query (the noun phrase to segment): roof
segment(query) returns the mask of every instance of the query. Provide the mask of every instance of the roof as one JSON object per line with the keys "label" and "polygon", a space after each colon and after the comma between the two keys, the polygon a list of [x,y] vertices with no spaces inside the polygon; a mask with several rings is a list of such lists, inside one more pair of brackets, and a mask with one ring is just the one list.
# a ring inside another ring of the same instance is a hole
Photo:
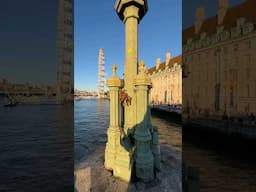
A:
{"label": "roof", "polygon": [[[173,58],[170,59],[168,65],[166,66],[170,67],[174,65],[174,63],[179,63],[181,66],[182,60],[182,56],[180,55],[178,56],[177,56]],[[156,66],[153,67],[148,69],[148,73],[151,74],[155,71],[162,70],[165,69],[166,65],[165,62],[162,62],[159,67],[158,70],[156,70]]]}
{"label": "roof", "polygon": [[[237,19],[243,17],[247,21],[251,22],[256,23],[256,13],[255,15],[256,5],[255,0],[248,0],[243,3],[228,9],[221,25],[222,26],[224,26],[224,30],[229,30],[234,27],[235,27],[237,23]],[[187,40],[190,38],[199,38],[200,34],[200,33],[204,32],[208,35],[211,35],[216,33],[217,31],[216,27],[217,27],[218,16],[216,15],[205,20],[198,34],[195,34],[195,27],[194,25],[190,27],[183,30],[183,34],[182,44],[186,44]]]}

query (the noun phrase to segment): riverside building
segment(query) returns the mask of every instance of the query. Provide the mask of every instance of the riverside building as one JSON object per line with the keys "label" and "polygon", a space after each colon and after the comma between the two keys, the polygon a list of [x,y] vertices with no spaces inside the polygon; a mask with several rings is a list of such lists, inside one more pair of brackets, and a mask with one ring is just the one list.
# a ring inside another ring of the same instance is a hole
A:
{"label": "riverside building", "polygon": [[247,0],[243,3],[229,8],[229,0],[219,0],[218,10],[217,15],[206,19],[204,7],[198,7],[196,11],[196,19],[194,25],[184,30],[183,31],[183,113],[184,117],[188,114],[190,118],[197,117],[209,117],[218,119],[222,117],[241,117],[250,115],[253,116],[256,114],[256,53],[256,16],[255,12],[256,8],[255,0]]}
{"label": "riverside building", "polygon": [[150,103],[156,105],[181,105],[182,103],[182,67],[181,62],[182,58],[181,55],[180,55],[176,57],[172,58],[170,52],[167,52],[166,55],[165,61],[161,63],[161,59],[159,58],[156,59],[156,63],[154,67],[148,69],[148,75],[150,76],[152,83],[152,88],[150,94]]}

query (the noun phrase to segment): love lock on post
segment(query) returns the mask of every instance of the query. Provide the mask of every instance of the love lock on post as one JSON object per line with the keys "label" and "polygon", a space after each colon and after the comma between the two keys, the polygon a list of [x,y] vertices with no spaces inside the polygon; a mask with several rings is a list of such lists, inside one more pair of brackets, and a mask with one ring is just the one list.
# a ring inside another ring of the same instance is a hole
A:
{"label": "love lock on post", "polygon": [[121,104],[124,106],[125,103],[127,106],[131,105],[131,102],[132,98],[124,91],[126,90],[121,90],[120,94]]}

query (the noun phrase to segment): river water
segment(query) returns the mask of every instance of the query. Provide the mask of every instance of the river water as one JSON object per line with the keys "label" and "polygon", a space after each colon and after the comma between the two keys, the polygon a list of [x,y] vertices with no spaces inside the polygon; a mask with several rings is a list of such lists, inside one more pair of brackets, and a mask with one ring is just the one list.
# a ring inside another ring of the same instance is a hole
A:
{"label": "river water", "polygon": [[[86,160],[87,157],[100,145],[105,145],[107,138],[106,134],[109,124],[109,100],[100,100],[94,99],[91,100],[86,100],[75,101],[75,116],[74,114],[75,122],[75,130],[74,134],[75,148],[75,166],[79,166],[79,164]],[[156,117],[152,117],[152,124],[155,126],[162,127],[159,130],[159,141],[161,144],[165,144],[173,148],[177,152],[181,153],[181,129],[178,125],[170,123],[165,120]]]}
{"label": "river water", "polygon": [[74,143],[73,138],[73,120],[73,106],[71,105],[62,106],[54,105],[20,105],[13,107],[2,107],[2,99],[0,96],[0,191],[9,192],[15,191],[22,192],[34,191],[32,192],[43,191],[51,192],[60,191],[73,191],[73,147]]}
{"label": "river water", "polygon": [[187,166],[197,167],[200,171],[200,188],[202,192],[256,192],[256,179],[255,148],[255,143],[244,140],[227,138],[223,136],[212,133],[202,135],[198,132],[189,132],[185,134],[189,134],[185,140],[183,134],[183,158],[187,164]]}
{"label": "river water", "polygon": [[[0,105],[0,117],[1,121],[0,128],[0,191],[64,191],[73,191],[73,166],[77,167],[100,145],[105,145],[106,141],[106,133],[109,122],[109,100],[82,100],[80,101],[75,101],[74,106],[41,105],[41,106],[34,105],[5,108]],[[256,150],[245,148],[244,151],[249,150],[246,157],[240,149],[230,154],[213,147],[208,147],[209,143],[205,142],[201,142],[200,136],[194,140],[187,140],[182,150],[182,131],[180,126],[165,120],[158,117],[152,116],[152,125],[159,127],[159,140],[161,144],[168,145],[178,153],[189,157],[189,166],[196,166],[200,167],[201,187],[201,191],[205,192],[224,191],[231,191],[256,192],[256,169],[255,162],[247,161],[248,155]],[[214,140],[218,143],[218,138]]]}

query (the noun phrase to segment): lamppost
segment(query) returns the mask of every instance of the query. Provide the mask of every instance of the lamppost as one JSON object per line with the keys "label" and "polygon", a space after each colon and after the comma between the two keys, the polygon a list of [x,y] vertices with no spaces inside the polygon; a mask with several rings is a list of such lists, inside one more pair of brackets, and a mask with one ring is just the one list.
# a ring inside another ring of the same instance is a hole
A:
{"label": "lamppost", "polygon": [[[107,82],[107,84],[110,89],[110,126],[108,130],[108,141],[105,153],[105,167],[113,171],[114,176],[118,177],[126,181],[130,181],[133,168],[135,165],[136,177],[146,181],[152,180],[154,177],[154,169],[160,169],[160,152],[158,142],[158,132],[152,126],[150,120],[149,95],[149,91],[151,87],[151,80],[146,73],[145,65],[143,61],[140,64],[140,71],[138,64],[138,25],[140,21],[148,11],[147,0],[117,0],[115,4],[115,9],[119,17],[125,23],[125,55],[124,80],[119,79],[116,74],[116,67],[113,67],[113,74]],[[123,104],[122,111],[120,106],[121,102]],[[122,127],[121,119],[124,125]]]}

